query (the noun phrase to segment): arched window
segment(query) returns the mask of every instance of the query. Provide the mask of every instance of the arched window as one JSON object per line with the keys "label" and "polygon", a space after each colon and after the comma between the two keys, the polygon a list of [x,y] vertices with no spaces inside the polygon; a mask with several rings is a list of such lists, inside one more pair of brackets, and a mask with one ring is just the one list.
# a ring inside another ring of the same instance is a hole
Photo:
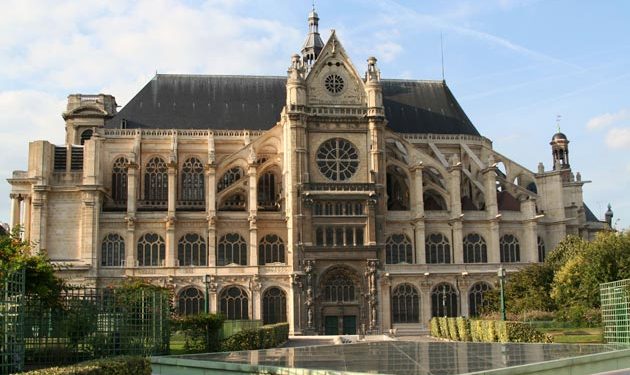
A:
{"label": "arched window", "polygon": [[387,195],[388,199],[387,202],[387,209],[393,211],[405,211],[410,209],[409,198],[409,184],[406,175],[402,169],[396,166],[391,166],[387,168],[386,179]]}
{"label": "arched window", "polygon": [[203,165],[199,159],[193,157],[186,160],[183,164],[181,178],[181,199],[185,201],[202,202],[204,201],[204,170]]}
{"label": "arched window", "polygon": [[262,238],[259,244],[259,252],[258,259],[259,265],[262,265],[270,263],[285,263],[285,246],[282,240],[279,236],[273,234],[269,234]]}
{"label": "arched window", "polygon": [[159,202],[164,202],[168,200],[168,170],[166,162],[161,157],[155,157],[150,159],[145,168],[144,193],[144,199],[148,201]]}
{"label": "arched window", "polygon": [[539,262],[544,262],[546,257],[546,249],[544,241],[542,238],[543,237],[538,236],[537,238],[538,258]]}
{"label": "arched window", "polygon": [[445,200],[440,194],[433,190],[426,190],[423,192],[424,210],[447,210],[447,205]]}
{"label": "arched window", "polygon": [[520,248],[518,240],[515,236],[511,235],[503,235],[500,240],[500,261],[505,263],[514,262],[520,262]]}
{"label": "arched window", "polygon": [[286,306],[286,295],[283,290],[277,287],[273,287],[266,290],[263,295],[263,324],[273,324],[287,321]]}
{"label": "arched window", "polygon": [[270,172],[265,172],[258,180],[257,192],[258,198],[258,209],[266,211],[276,211],[279,209],[279,205],[277,201],[276,184],[276,178],[274,173]]}
{"label": "arched window", "polygon": [[457,316],[458,310],[458,300],[456,291],[449,283],[441,283],[434,287],[431,294],[432,317],[439,317],[444,316],[453,317]]}
{"label": "arched window", "polygon": [[225,172],[222,177],[218,180],[217,187],[217,192],[221,191],[228,187],[240,179],[244,176],[244,170],[240,167],[234,167]]}
{"label": "arched window", "polygon": [[128,178],[127,169],[128,162],[126,158],[122,157],[116,159],[113,165],[112,170],[112,182],[111,193],[113,201],[118,204],[126,204],[127,200],[127,182]]}
{"label": "arched window", "polygon": [[417,289],[413,286],[409,284],[400,284],[393,290],[391,299],[392,303],[392,311],[393,323],[420,323],[419,302],[419,295]]}
{"label": "arched window", "polygon": [[464,263],[487,263],[487,247],[485,239],[480,235],[476,233],[470,233],[464,238],[463,243],[464,259]]}
{"label": "arched window", "polygon": [[191,315],[195,315],[205,311],[205,298],[202,292],[198,289],[194,287],[189,287],[184,289],[179,293],[178,302],[178,312],[180,316]]}
{"label": "arched window", "polygon": [[225,199],[220,207],[220,211],[245,211],[246,207],[246,199],[244,194],[238,192],[231,195]]}
{"label": "arched window", "polygon": [[207,266],[207,248],[205,239],[200,235],[193,233],[188,233],[181,237],[178,244],[178,260],[180,266]]}
{"label": "arched window", "polygon": [[119,267],[124,265],[125,259],[125,246],[124,239],[120,235],[116,234],[110,233],[103,239],[102,243],[101,262],[101,266],[106,267]]}
{"label": "arched window", "polygon": [[386,241],[386,264],[390,264],[407,263],[411,264],[413,261],[413,248],[411,240],[407,236],[403,234],[392,234]]}
{"label": "arched window", "polygon": [[439,233],[434,233],[426,237],[425,247],[426,257],[426,264],[451,263],[451,252],[449,240],[443,235]]}
{"label": "arched window", "polygon": [[486,306],[484,305],[485,299],[485,293],[492,289],[488,283],[484,282],[478,282],[471,287],[469,293],[469,316],[473,317],[481,315],[481,309]]}
{"label": "arched window", "polygon": [[356,301],[355,284],[342,270],[337,270],[327,278],[324,288],[324,300],[327,302],[352,302]]}
{"label": "arched window", "polygon": [[93,134],[93,130],[89,129],[87,129],[82,132],[80,136],[80,144],[83,145],[84,145],[86,141],[92,138]]}
{"label": "arched window", "polygon": [[139,266],[162,266],[165,258],[165,243],[162,237],[154,233],[147,233],[138,240],[137,247],[137,261]]}
{"label": "arched window", "polygon": [[224,266],[230,264],[247,265],[247,242],[237,233],[229,233],[220,238],[217,248],[217,266]]}
{"label": "arched window", "polygon": [[220,312],[224,315],[227,320],[244,320],[249,319],[248,310],[248,296],[244,289],[234,286],[228,287],[221,292],[220,299]]}

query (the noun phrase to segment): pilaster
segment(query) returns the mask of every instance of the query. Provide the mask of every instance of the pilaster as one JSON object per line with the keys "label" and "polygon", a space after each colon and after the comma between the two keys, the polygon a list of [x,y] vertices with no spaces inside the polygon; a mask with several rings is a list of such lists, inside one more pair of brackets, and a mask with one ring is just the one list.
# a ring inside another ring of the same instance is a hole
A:
{"label": "pilaster", "polygon": [[425,225],[424,220],[417,220],[414,224],[414,234],[415,264],[426,264],[425,239]]}
{"label": "pilaster", "polygon": [[248,264],[254,266],[258,266],[258,255],[257,246],[258,242],[257,229],[257,177],[256,158],[252,148],[252,155],[250,155],[250,162],[248,170],[249,205],[248,203],[249,215],[248,219],[249,221],[249,260]]}
{"label": "pilaster", "polygon": [[21,212],[22,196],[17,194],[10,194],[11,203],[11,207],[10,228],[12,230],[17,226],[21,226]]}
{"label": "pilaster", "polygon": [[482,171],[484,184],[485,196],[484,195],[485,201],[487,220],[489,220],[489,237],[487,238],[488,260],[489,263],[500,263],[499,242],[499,226],[500,214],[498,213],[496,180],[496,167],[494,158],[491,154],[488,160],[488,167]]}

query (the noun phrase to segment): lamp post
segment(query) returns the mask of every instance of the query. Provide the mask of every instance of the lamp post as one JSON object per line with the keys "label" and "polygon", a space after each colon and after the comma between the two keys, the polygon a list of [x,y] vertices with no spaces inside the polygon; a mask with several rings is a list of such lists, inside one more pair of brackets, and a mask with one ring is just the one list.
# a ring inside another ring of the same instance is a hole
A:
{"label": "lamp post", "polygon": [[506,270],[501,266],[498,271],[497,274],[499,279],[500,287],[500,303],[502,320],[506,322],[506,310],[505,303],[504,286],[504,282],[506,275]]}
{"label": "lamp post", "polygon": [[206,274],[203,279],[205,286],[205,293],[204,312],[206,315],[209,311],[209,291],[210,275]]}

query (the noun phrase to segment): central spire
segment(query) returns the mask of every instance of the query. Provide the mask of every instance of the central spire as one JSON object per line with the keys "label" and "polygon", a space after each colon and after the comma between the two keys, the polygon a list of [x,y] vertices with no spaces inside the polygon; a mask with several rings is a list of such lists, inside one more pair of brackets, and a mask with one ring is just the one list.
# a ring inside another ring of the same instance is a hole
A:
{"label": "central spire", "polygon": [[315,6],[313,2],[313,8],[309,15],[308,19],[309,27],[309,32],[306,39],[302,49],[302,55],[304,64],[308,67],[314,63],[324,46],[323,42],[318,31],[318,23],[319,19],[318,15],[315,10]]}

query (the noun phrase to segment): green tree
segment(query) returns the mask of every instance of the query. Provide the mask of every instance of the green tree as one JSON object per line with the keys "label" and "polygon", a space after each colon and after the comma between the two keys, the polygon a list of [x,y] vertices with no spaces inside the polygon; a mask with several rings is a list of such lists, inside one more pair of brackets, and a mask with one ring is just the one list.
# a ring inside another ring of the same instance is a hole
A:
{"label": "green tree", "polygon": [[42,253],[36,254],[31,254],[31,247],[27,242],[23,241],[19,238],[18,231],[15,229],[11,235],[0,236],[0,278],[5,276],[9,273],[23,268],[25,272],[25,296],[36,297],[46,305],[51,306],[58,304],[59,296],[64,286],[63,281],[55,275],[55,268],[46,255]]}

